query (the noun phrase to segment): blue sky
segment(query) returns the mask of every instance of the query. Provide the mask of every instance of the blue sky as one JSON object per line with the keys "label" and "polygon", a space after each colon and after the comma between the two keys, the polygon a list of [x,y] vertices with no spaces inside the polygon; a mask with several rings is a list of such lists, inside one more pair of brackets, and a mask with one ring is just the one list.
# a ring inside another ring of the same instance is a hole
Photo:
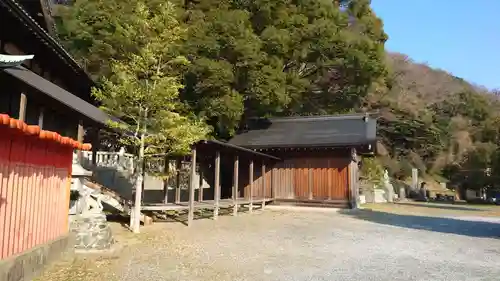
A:
{"label": "blue sky", "polygon": [[500,87],[500,0],[372,0],[372,7],[377,14],[384,22],[384,28],[389,37],[386,47],[387,50],[406,54],[418,62],[424,62],[433,67],[442,69],[471,82],[491,89]]}

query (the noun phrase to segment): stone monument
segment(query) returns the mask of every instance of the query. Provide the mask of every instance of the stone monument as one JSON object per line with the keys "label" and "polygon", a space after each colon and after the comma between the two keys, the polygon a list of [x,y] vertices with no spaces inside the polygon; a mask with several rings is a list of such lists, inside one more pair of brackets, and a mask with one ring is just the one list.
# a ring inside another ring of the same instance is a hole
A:
{"label": "stone monument", "polygon": [[84,185],[84,178],[93,174],[89,171],[84,169],[79,163],[76,154],[73,155],[72,176],[72,183],[71,190],[79,192],[79,198],[75,205],[74,215],[70,215],[70,230],[75,236],[75,249],[82,252],[89,251],[96,251],[109,250],[114,241],[111,231],[107,223],[106,216],[103,211],[103,207],[100,198],[101,194],[97,192],[93,194],[94,190]]}
{"label": "stone monument", "polygon": [[391,202],[391,204],[394,200],[394,189],[391,183],[390,184],[390,180],[387,169],[384,171],[383,182],[384,187],[386,190],[386,198],[387,202]]}

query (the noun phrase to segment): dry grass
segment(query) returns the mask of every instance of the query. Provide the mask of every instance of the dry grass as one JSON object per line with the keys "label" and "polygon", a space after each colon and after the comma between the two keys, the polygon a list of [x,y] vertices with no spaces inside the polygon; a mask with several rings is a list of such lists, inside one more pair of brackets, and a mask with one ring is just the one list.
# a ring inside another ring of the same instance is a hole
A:
{"label": "dry grass", "polygon": [[112,281],[117,280],[108,270],[116,258],[101,258],[68,257],[63,260],[54,264],[41,276],[34,281],[84,281],[107,280]]}

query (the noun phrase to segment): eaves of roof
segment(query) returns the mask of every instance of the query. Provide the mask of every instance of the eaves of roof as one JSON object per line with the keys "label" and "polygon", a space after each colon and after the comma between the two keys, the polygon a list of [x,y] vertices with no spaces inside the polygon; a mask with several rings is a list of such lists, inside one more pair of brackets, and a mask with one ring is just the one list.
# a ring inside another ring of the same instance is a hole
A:
{"label": "eaves of roof", "polygon": [[1,0],[0,5],[4,6],[7,9],[32,31],[32,32],[60,57],[68,65],[78,74],[88,80],[89,84],[95,85],[93,81],[90,77],[79,65],[72,57],[62,46],[59,42],[49,35],[47,31],[40,26],[24,9],[16,0]]}

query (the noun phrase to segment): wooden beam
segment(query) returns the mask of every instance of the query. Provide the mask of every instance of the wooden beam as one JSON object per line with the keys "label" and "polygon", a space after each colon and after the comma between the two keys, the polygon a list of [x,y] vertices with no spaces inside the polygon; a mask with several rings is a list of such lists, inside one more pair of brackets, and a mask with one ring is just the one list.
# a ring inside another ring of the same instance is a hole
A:
{"label": "wooden beam", "polygon": [[253,211],[253,190],[254,172],[254,164],[253,160],[250,160],[249,169],[249,186],[250,190],[249,193],[249,212],[252,213]]}
{"label": "wooden beam", "polygon": [[181,190],[180,187],[180,182],[181,176],[180,178],[181,166],[181,159],[177,159],[176,162],[176,182],[175,199],[175,203],[180,203]]}
{"label": "wooden beam", "polygon": [[196,174],[196,149],[194,146],[191,153],[191,171],[190,178],[189,197],[189,201],[188,222],[188,226],[191,226],[192,223],[194,218],[194,208],[195,194],[195,190],[196,180],[195,182]]}
{"label": "wooden beam", "polygon": [[26,112],[27,100],[27,96],[23,93],[21,93],[20,98],[19,115],[19,120],[24,121],[26,120]]}
{"label": "wooden beam", "polygon": [[233,215],[236,216],[238,211],[238,200],[239,194],[238,196],[239,174],[239,160],[238,156],[236,156],[234,162],[234,173],[233,192],[232,192],[234,204],[233,211]]}
{"label": "wooden beam", "polygon": [[216,151],[215,164],[215,169],[214,188],[215,188],[214,193],[214,213],[213,217],[216,221],[219,213],[219,202],[221,194],[220,177],[220,151]]}
{"label": "wooden beam", "polygon": [[263,161],[261,166],[262,186],[262,191],[263,189],[262,196],[263,197],[262,204],[262,209],[266,208],[265,207],[266,200],[266,166],[264,162]]}

